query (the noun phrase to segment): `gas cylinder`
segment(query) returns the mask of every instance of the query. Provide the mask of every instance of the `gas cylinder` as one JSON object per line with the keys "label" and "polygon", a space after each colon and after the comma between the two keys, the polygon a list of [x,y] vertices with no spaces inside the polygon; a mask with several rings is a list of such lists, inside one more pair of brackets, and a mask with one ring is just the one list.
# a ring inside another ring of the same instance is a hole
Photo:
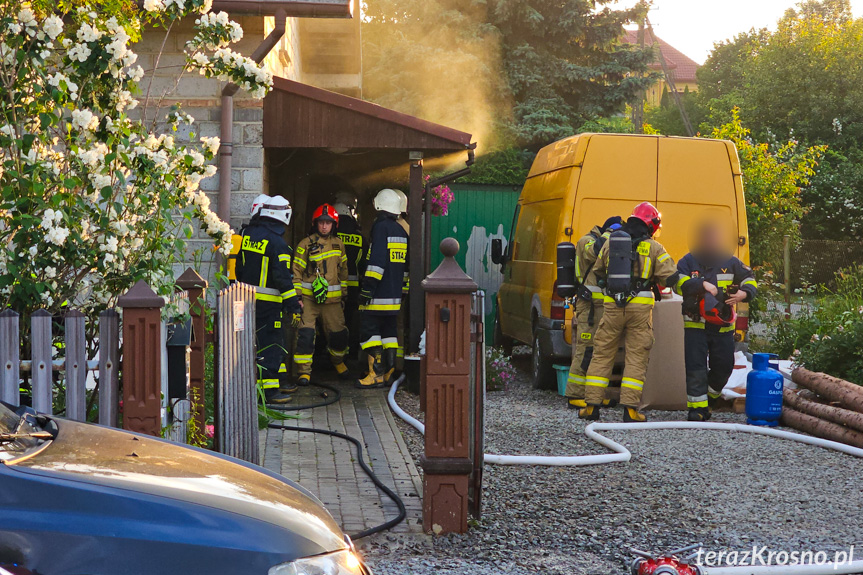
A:
{"label": "gas cylinder", "polygon": [[778,366],[776,354],[756,353],[752,356],[753,369],[747,376],[746,400],[745,409],[748,423],[754,425],[769,426],[773,427],[777,426],[782,412],[784,379],[782,375],[774,366]]}

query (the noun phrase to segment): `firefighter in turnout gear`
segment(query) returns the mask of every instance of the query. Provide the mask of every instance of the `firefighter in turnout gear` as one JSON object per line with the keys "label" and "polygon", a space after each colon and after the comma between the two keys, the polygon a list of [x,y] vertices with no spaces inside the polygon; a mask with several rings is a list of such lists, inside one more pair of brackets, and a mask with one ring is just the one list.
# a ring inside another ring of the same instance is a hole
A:
{"label": "firefighter in turnout gear", "polygon": [[[395,364],[395,377],[397,377],[404,371],[405,355],[405,349],[404,345],[405,337],[406,318],[409,308],[409,291],[410,287],[409,276],[409,270],[405,266],[403,286],[403,296],[402,305],[397,316],[397,331],[398,345]],[[400,190],[395,190],[400,200],[400,208],[401,212],[396,221],[402,227],[409,238],[410,236],[410,228],[407,217],[408,203],[408,198],[406,194]]]}
{"label": "firefighter in turnout gear", "polygon": [[582,419],[596,420],[608,386],[618,348],[622,342],[625,348],[625,364],[621,385],[620,404],[624,409],[624,422],[645,421],[645,417],[638,412],[651,349],[654,342],[652,319],[655,300],[654,290],[657,283],[686,294],[690,278],[679,273],[672,259],[661,244],[651,238],[661,226],[661,216],[652,204],[645,202],[638,205],[622,228],[611,235],[598,254],[594,268],[599,284],[604,290],[604,314],[596,332],[593,357],[585,378],[587,407],[580,410],[579,415]]}
{"label": "firefighter in turnout gear", "polygon": [[243,230],[236,262],[236,279],[241,282],[256,286],[256,335],[258,374],[258,385],[264,389],[266,403],[288,403],[295,388],[284,373],[280,375],[280,370],[287,355],[282,321],[290,321],[295,327],[299,322],[302,309],[293,281],[291,268],[293,252],[282,236],[290,222],[292,211],[289,201],[280,196],[271,197],[263,194],[254,199],[251,221]]}
{"label": "firefighter in turnout gear", "polygon": [[408,260],[408,236],[403,227],[396,222],[401,209],[401,203],[398,195],[393,189],[383,189],[374,198],[374,206],[378,216],[372,228],[366,270],[362,280],[360,297],[361,325],[360,339],[362,348],[368,355],[368,373],[355,383],[357,387],[365,389],[381,387],[389,383],[394,372],[398,346],[397,317],[402,303],[404,277]]}
{"label": "firefighter in turnout gear", "polygon": [[623,220],[619,215],[607,219],[602,226],[595,226],[576,243],[575,275],[578,292],[572,323],[572,359],[565,394],[568,399],[568,408],[577,409],[586,407],[584,377],[592,358],[595,333],[603,314],[603,294],[597,283],[596,275],[592,270],[599,252],[612,232],[620,228]]}
{"label": "firefighter in turnout gear", "polygon": [[331,205],[325,204],[316,209],[313,215],[313,233],[302,240],[297,246],[293,266],[295,287],[302,296],[303,306],[302,320],[298,331],[294,357],[300,386],[310,384],[315,346],[317,320],[320,318],[327,341],[331,360],[340,378],[345,379],[352,378],[344,362],[349,344],[349,334],[346,326],[342,302],[347,295],[348,259],[343,242],[335,232],[340,217]]}
{"label": "firefighter in turnout gear", "polygon": [[336,196],[334,207],[339,217],[337,232],[344,245],[347,258],[348,273],[346,297],[343,299],[345,322],[350,334],[350,353],[353,358],[359,346],[358,325],[359,276],[360,270],[364,267],[365,255],[365,241],[362,234],[362,229],[358,221],[356,212],[357,206],[357,200],[355,196],[346,192],[339,192]]}
{"label": "firefighter in turnout gear", "polygon": [[734,305],[743,302],[750,302],[757,294],[757,285],[751,269],[731,254],[734,242],[724,239],[722,227],[714,220],[705,222],[697,231],[692,252],[685,255],[678,264],[678,272],[702,283],[702,289],[696,292],[692,289],[683,302],[684,326],[684,339],[688,416],[688,421],[706,421],[711,417],[710,406],[720,395],[734,369],[735,337]]}

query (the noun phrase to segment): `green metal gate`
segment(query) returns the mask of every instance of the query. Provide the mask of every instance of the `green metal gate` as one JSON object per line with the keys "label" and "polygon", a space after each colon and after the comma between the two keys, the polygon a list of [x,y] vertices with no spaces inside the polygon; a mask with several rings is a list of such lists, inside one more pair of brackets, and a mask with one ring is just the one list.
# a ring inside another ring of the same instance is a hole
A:
{"label": "green metal gate", "polygon": [[498,266],[491,263],[491,239],[501,238],[506,246],[515,208],[521,190],[521,186],[508,186],[465,184],[454,183],[450,186],[454,194],[454,201],[450,204],[447,216],[432,217],[431,250],[431,270],[436,269],[443,257],[437,247],[443,238],[452,237],[458,240],[461,248],[456,259],[466,272],[486,294],[485,304],[486,316],[485,326],[487,339],[491,338],[493,331],[493,303],[503,277]]}

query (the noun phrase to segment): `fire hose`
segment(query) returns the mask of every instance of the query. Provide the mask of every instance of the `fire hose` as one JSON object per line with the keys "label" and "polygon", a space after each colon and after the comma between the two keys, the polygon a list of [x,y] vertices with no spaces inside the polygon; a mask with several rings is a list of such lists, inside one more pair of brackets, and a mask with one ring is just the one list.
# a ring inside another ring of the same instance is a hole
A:
{"label": "fire hose", "polygon": [[[613,452],[608,454],[571,456],[511,455],[484,454],[484,463],[503,465],[584,466],[630,461],[631,453],[626,447],[615,441],[603,436],[598,432],[607,431],[673,430],[707,430],[748,433],[789,440],[844,453],[856,457],[863,458],[863,449],[824,439],[776,429],[731,423],[673,421],[669,422],[616,423],[606,422],[593,422],[586,426],[584,432],[586,436]],[[863,561],[850,561],[841,565],[830,563],[822,565],[781,565],[709,567],[690,564],[676,557],[677,553],[690,550],[695,546],[657,557],[643,552],[635,552],[641,556],[632,563],[632,575],[814,575],[863,573]],[[422,434],[426,434],[424,424],[404,411],[396,402],[395,396],[402,379],[392,385],[388,394],[388,403],[395,414]]]}

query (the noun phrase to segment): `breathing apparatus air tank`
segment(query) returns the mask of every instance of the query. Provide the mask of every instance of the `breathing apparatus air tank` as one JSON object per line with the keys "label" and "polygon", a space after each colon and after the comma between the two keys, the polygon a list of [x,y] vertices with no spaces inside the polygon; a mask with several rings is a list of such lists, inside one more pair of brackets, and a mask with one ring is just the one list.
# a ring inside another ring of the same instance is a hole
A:
{"label": "breathing apparatus air tank", "polygon": [[562,242],[557,245],[557,292],[560,297],[565,298],[573,298],[577,293],[577,284],[575,267],[576,251],[576,246],[570,242]]}
{"label": "breathing apparatus air tank", "polygon": [[746,406],[747,424],[776,427],[782,414],[784,378],[778,370],[777,354],[755,353],[752,357],[753,370],[747,375],[746,398]]}
{"label": "breathing apparatus air tank", "polygon": [[626,232],[621,229],[611,233],[608,242],[607,286],[608,293],[614,300],[618,307],[624,307],[632,293],[632,280],[633,252],[632,237]]}

